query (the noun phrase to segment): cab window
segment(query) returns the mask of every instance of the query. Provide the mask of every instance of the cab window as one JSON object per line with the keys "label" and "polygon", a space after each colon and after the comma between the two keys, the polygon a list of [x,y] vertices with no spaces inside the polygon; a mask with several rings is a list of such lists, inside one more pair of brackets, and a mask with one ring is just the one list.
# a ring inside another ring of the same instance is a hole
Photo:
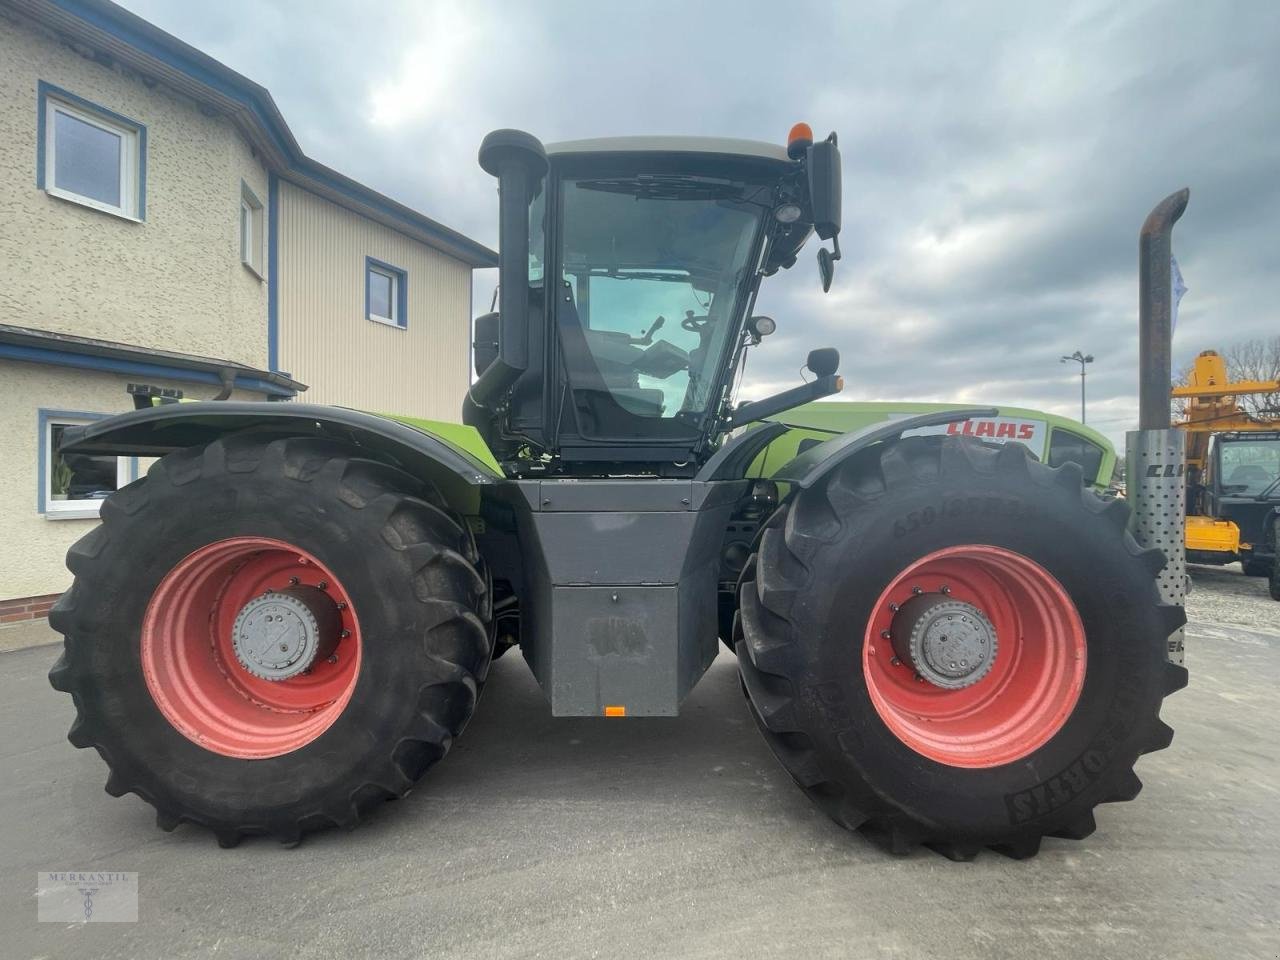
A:
{"label": "cab window", "polygon": [[1087,484],[1096,482],[1103,456],[1103,449],[1098,445],[1078,435],[1062,429],[1056,429],[1052,431],[1049,445],[1048,462],[1051,467],[1058,467],[1070,461],[1080,464]]}
{"label": "cab window", "polygon": [[1269,492],[1280,479],[1280,435],[1256,438],[1224,440],[1219,444],[1220,458],[1221,490],[1224,494],[1242,496],[1258,496]]}

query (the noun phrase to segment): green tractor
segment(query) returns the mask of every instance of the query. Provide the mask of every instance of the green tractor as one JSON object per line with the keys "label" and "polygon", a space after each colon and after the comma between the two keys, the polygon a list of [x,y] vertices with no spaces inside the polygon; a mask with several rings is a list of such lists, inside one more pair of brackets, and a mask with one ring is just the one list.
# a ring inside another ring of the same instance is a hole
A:
{"label": "green tractor", "polygon": [[996,412],[966,408],[907,416],[813,444],[762,478],[747,471],[789,427],[768,418],[841,389],[834,349],[809,353],[810,381],[756,403],[733,402],[745,354],[774,329],[752,310],[762,279],[791,266],[811,233],[833,245],[818,252],[823,289],[831,284],[841,219],[840,157],[835,136],[818,141],[799,124],[785,146],[727,139],[629,138],[544,144],[522,131],[496,131],[483,140],[478,161],[500,184],[500,311],[476,320],[475,381],[463,402],[463,427],[433,430],[349,409],[291,403],[206,402],[152,406],[78,429],[65,450],[159,458],[145,476],[103,503],[101,524],[68,552],[74,583],[50,616],[66,647],[49,678],[79,709],[69,740],[98,750],[109,767],[108,793],[135,793],[156,807],[161,828],[201,823],[225,846],[259,833],[292,845],[310,830],[353,825],[384,800],[404,796],[448,750],[473,713],[493,657],[517,645],[559,717],[671,717],[726,643],[735,652],[750,710],[774,752],[803,791],[837,822],[901,852],[922,844],[962,860],[989,846],[1019,858],[1035,853],[1043,836],[1081,838],[1093,831],[1095,805],[1137,795],[1136,759],[1171,742],[1158,710],[1187,674],[1167,655],[1184,613],[1156,591],[1165,555],[1128,534],[1129,509],[1086,488],[1077,465],[1043,466],[1020,444],[905,432]]}

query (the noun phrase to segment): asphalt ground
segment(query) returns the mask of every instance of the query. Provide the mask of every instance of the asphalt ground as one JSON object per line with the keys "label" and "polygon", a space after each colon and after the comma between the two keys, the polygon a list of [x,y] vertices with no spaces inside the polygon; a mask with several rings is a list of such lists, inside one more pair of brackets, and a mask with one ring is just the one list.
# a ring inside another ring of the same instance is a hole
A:
{"label": "asphalt ground", "polygon": [[[773,759],[747,715],[730,656],[722,655],[676,719],[553,720],[524,663],[512,655],[496,664],[474,721],[448,757],[408,799],[389,805],[355,832],[316,835],[292,851],[260,838],[224,851],[196,827],[161,834],[149,807],[135,797],[114,799],[102,792],[106,769],[94,752],[74,750],[65,740],[73,706],[44,679],[58,651],[43,645],[0,656],[0,958],[134,958],[541,957],[623,957],[1092,958],[1272,958],[1280,957],[1280,708],[1280,604],[1268,600],[1264,583],[1228,569],[1194,568],[1187,655],[1192,684],[1168,702],[1163,715],[1178,730],[1172,749],[1143,758],[1137,770],[1147,786],[1136,802],[1101,807],[1098,832],[1084,842],[1047,840],[1038,858],[1018,863],[988,852],[961,865],[925,851],[897,859],[840,830],[810,806]],[[37,923],[36,874],[45,870],[136,871],[140,875],[137,923]]]}

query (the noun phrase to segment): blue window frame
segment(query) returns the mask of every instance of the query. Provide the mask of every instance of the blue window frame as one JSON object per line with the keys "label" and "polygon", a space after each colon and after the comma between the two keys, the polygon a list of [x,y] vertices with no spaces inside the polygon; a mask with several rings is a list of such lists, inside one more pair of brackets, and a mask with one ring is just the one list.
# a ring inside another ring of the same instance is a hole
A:
{"label": "blue window frame", "polygon": [[365,315],[368,320],[404,329],[407,328],[407,271],[371,257],[365,257]]}
{"label": "blue window frame", "polygon": [[69,427],[78,426],[104,419],[113,415],[95,412],[57,410],[41,408],[37,411],[38,432],[37,457],[37,511],[49,519],[83,519],[97,517],[103,500],[111,493],[138,478],[138,461],[136,457],[81,455],[63,457],[58,449],[63,431]]}
{"label": "blue window frame", "polygon": [[39,188],[54,196],[131,220],[145,220],[147,131],[145,125],[41,80],[38,87],[36,184]]}

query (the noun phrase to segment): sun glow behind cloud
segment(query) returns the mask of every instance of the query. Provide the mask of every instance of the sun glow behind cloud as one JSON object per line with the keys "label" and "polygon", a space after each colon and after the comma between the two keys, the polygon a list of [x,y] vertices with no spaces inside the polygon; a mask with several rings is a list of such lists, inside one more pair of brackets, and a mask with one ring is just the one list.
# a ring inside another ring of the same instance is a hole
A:
{"label": "sun glow behind cloud", "polygon": [[389,76],[382,74],[369,93],[369,120],[376,127],[392,127],[421,120],[462,105],[464,93],[457,86],[464,60],[485,49],[484,40],[488,32],[485,13],[481,8],[461,4],[440,3],[410,8],[397,31],[409,42],[399,50],[396,63]]}

